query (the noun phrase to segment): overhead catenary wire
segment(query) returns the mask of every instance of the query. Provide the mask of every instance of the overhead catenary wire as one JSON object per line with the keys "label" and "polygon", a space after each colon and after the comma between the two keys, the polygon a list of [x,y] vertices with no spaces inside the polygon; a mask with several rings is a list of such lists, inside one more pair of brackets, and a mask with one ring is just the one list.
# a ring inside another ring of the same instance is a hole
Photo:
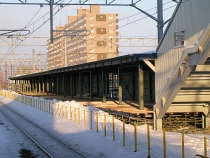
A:
{"label": "overhead catenary wire", "polygon": [[[38,10],[34,15],[25,26],[24,28],[20,29],[19,35],[21,33],[21,29],[22,30],[28,27],[28,26],[33,19],[34,19],[41,9],[40,7]],[[18,38],[16,38],[14,42],[14,44],[17,43]],[[10,47],[7,51],[7,52],[10,51],[11,51],[12,47]]]}
{"label": "overhead catenary wire", "polygon": [[[26,37],[28,37],[33,33],[43,26],[46,22],[50,20],[50,18],[49,18],[46,20],[39,26],[34,30]],[[124,27],[133,23],[139,21],[148,17],[149,16],[146,16],[144,17],[129,23],[121,26],[122,27],[118,27],[120,28]],[[141,12],[134,14],[130,16],[120,19],[121,20],[126,19],[130,17],[132,17],[136,15],[141,14]],[[29,25],[27,26],[30,26],[36,22],[40,19],[42,18],[49,13],[49,12],[47,13],[36,21]],[[60,9],[53,14],[53,16],[59,12],[59,11],[65,7],[64,5],[63,8]],[[152,8],[151,8],[145,11],[148,11],[156,8],[158,7],[154,7]],[[22,40],[21,42],[16,45],[15,48],[16,49],[19,45],[19,44],[23,42]],[[12,52],[7,51],[6,55],[7,54],[8,55]],[[164,5],[165,5],[169,3],[171,3],[171,1],[163,4]],[[59,6],[57,6],[52,9],[55,9],[57,7]],[[71,0],[67,3],[69,3],[73,0]],[[103,25],[108,25],[108,23],[107,23]],[[177,6],[175,5],[171,7]],[[151,15],[157,14],[155,13]],[[25,37],[24,41],[26,39]],[[62,3],[64,0],[61,2]],[[117,29],[112,29],[115,30]],[[3,59],[4,60],[6,57]],[[166,10],[165,8],[164,10]]]}
{"label": "overhead catenary wire", "polygon": [[[144,16],[144,17],[131,22],[126,24],[119,27],[118,29],[124,27],[131,24],[144,19],[147,18],[148,18],[148,16]],[[88,42],[86,41],[91,41],[91,40],[95,41],[95,38],[102,36],[101,35],[95,36],[94,39],[88,39],[90,40],[84,39],[86,40],[81,39],[77,39],[81,41],[80,43],[84,42],[84,41]],[[120,20],[118,21],[123,20],[136,15],[141,14],[141,12],[121,19],[118,19]],[[109,25],[108,24],[116,21],[113,21],[100,25],[100,27],[105,25]],[[166,8],[162,11],[164,11],[176,6],[177,5],[173,5],[173,6]],[[89,49],[97,48],[92,46],[88,43],[85,43],[90,46],[92,47]],[[158,7],[156,7],[146,10],[147,11],[157,8]],[[163,5],[170,3],[172,2],[168,2],[164,4]],[[152,14],[150,15],[155,15],[156,13],[156,12]],[[112,31],[117,30],[117,29],[112,29]],[[94,28],[99,28],[97,27],[91,27]],[[85,53],[79,53],[82,54],[87,54]],[[94,53],[89,53],[92,54],[96,54]],[[105,32],[107,33],[110,31]],[[109,43],[111,42],[109,41],[108,41]],[[113,45],[115,44],[113,43],[112,43]]]}
{"label": "overhead catenary wire", "polygon": [[[144,19],[148,18],[148,16],[145,16],[141,18],[133,21],[124,25],[120,26],[119,28],[113,29],[111,30],[113,31],[118,30],[116,29],[122,28],[129,25]],[[95,35],[94,39],[93,39],[85,40],[87,41],[95,40],[95,38],[102,36],[100,35],[96,36]],[[176,6],[177,5],[173,5],[173,6],[166,8],[162,11],[164,11]],[[154,15],[157,13],[154,13],[150,15]],[[97,48],[95,47],[91,47],[91,49],[93,48]],[[86,41],[84,40],[80,40],[82,41]],[[91,45],[87,43],[89,46]],[[108,33],[108,32],[109,31],[105,32]],[[109,41],[108,41],[109,43],[111,42]],[[113,45],[115,44],[113,43],[112,43]],[[97,28],[96,26],[95,28]]]}
{"label": "overhead catenary wire", "polygon": [[[132,17],[141,14],[141,12],[132,15],[118,20],[123,20],[133,16]],[[28,26],[34,25],[37,21],[43,18],[43,17],[45,17],[47,14],[49,14],[50,12],[47,13],[37,20],[36,21],[29,25]],[[154,7],[147,10],[145,11],[148,11],[153,9],[156,9],[157,7]],[[172,2],[170,1],[169,2],[165,3],[163,5],[165,5]],[[36,31],[37,29],[33,30],[33,32]],[[52,9],[54,9],[59,6],[57,6]],[[108,25],[108,23],[105,24],[104,25]],[[43,23],[46,23],[46,21],[43,22]],[[70,2],[67,3],[70,3],[72,0]],[[57,12],[61,10],[59,10]],[[64,0],[61,3],[62,3]],[[47,20],[48,21],[49,19]],[[102,25],[103,26],[103,25]]]}
{"label": "overhead catenary wire", "polygon": [[[48,14],[51,12],[49,12],[47,13],[40,18],[34,22],[30,24],[30,23],[35,17],[38,13],[42,7],[39,8],[39,9],[35,14],[29,21],[26,25],[26,26],[21,29],[20,30],[20,31],[28,27],[33,25],[33,32],[35,32],[34,29],[34,24],[38,21],[44,17]],[[8,56],[11,52],[8,51],[11,51],[12,47],[11,47],[6,51],[6,55],[8,52]],[[16,45],[15,49],[17,47],[19,43],[18,44],[16,39],[14,43],[15,45],[16,43]],[[59,6],[56,6],[52,9],[55,9]],[[27,36],[28,38],[32,33]],[[64,1],[66,0],[63,0],[61,3]],[[26,39],[25,37],[24,41]],[[4,60],[6,58],[5,56]]]}
{"label": "overhead catenary wire", "polygon": [[[25,40],[27,39],[27,37],[28,37],[40,28],[48,21],[49,21],[50,18],[48,19],[42,23],[42,24],[37,27],[39,28],[37,28],[30,33],[26,38],[24,38],[24,40],[19,43],[18,42],[14,49],[16,49],[19,45],[20,44]],[[10,47],[10,51],[9,49],[5,54],[6,55],[5,58],[1,59],[4,60],[7,56],[8,55],[12,52],[8,52],[11,51],[12,47]],[[56,12],[55,12],[53,16],[59,12],[62,8],[61,9]],[[32,26],[30,25],[35,24],[33,23],[29,25],[26,27]],[[67,3],[69,3],[73,0],[71,0]],[[53,8],[54,10],[57,6]],[[63,2],[65,0],[61,1]],[[39,19],[41,19],[40,17]]]}

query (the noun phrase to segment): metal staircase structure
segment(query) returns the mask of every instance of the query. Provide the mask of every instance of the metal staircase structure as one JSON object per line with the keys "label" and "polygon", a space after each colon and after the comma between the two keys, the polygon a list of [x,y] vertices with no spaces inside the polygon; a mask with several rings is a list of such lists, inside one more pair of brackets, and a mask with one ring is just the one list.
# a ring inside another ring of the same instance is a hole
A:
{"label": "metal staircase structure", "polygon": [[166,113],[185,112],[203,112],[203,127],[207,127],[210,126],[210,23],[195,44],[185,49],[182,57],[169,78],[159,98],[154,106],[154,122],[155,122],[154,126],[156,130],[162,129],[162,119]]}

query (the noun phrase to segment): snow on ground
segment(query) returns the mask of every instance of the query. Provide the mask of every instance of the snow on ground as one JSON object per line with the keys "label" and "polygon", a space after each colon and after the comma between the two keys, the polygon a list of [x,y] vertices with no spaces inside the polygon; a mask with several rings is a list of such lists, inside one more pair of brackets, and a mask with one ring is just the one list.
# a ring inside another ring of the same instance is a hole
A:
{"label": "snow on ground", "polygon": [[[69,102],[69,101],[64,102],[55,100],[51,100],[50,102],[57,102],[55,112],[56,110],[57,114],[55,117],[47,112],[42,111],[44,109],[39,106],[35,108],[31,106],[0,96],[0,102],[7,104],[7,105],[25,116],[49,131],[71,145],[74,148],[82,153],[88,157],[95,158],[101,157],[116,158],[120,157],[127,158],[131,158],[140,157],[145,158],[148,156],[147,137],[147,125],[137,126],[137,150],[138,151],[134,152],[134,126],[127,124],[125,125],[126,133],[126,142],[124,147],[123,145],[122,122],[116,119],[114,120],[115,124],[115,141],[112,140],[112,117],[105,113],[91,106],[85,107],[74,101]],[[210,156],[210,135],[192,134],[185,134],[185,157],[188,158],[195,157],[196,154],[204,155],[203,140],[204,136],[207,137],[207,151]],[[166,154],[168,158],[175,158],[182,157],[182,150],[181,133],[167,132],[166,135]],[[163,135],[162,131],[154,131],[150,126],[151,155],[149,155],[153,158],[163,158]],[[61,111],[59,118],[58,114],[58,106],[63,107],[67,107],[69,112],[71,106],[72,116],[72,120],[70,120],[70,115],[69,113],[66,120],[65,115],[63,116]],[[99,130],[97,134],[96,130],[96,112],[98,112],[98,116],[99,122],[98,128]],[[93,124],[92,125],[92,131],[90,128],[90,111],[92,111]],[[106,136],[104,136],[104,113],[106,116]],[[0,133],[0,139],[2,143],[6,141],[7,137],[3,137]],[[86,113],[86,127],[84,127],[84,109]],[[80,123],[78,120],[78,107],[80,110]],[[41,100],[46,100],[44,99],[37,98],[38,102],[37,103],[41,104]],[[74,117],[74,112],[76,112],[76,117]],[[2,151],[0,150],[0,156]],[[11,143],[11,148],[13,145]],[[76,118],[76,121],[73,120]],[[42,110],[38,110],[41,108]]]}

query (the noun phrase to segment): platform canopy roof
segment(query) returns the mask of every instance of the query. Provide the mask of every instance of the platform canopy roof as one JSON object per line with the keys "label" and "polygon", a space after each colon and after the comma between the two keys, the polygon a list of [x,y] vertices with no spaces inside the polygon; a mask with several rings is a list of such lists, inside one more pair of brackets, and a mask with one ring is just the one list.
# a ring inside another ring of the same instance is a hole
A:
{"label": "platform canopy roof", "polygon": [[113,58],[106,59],[97,61],[80,64],[76,65],[59,68],[54,69],[40,72],[23,75],[19,76],[11,77],[8,79],[13,80],[19,80],[28,78],[39,77],[47,75],[51,75],[55,74],[55,75],[60,73],[69,72],[84,71],[97,70],[103,68],[112,68],[122,66],[132,66],[137,65],[140,61],[147,60],[155,60],[157,57],[157,53],[155,52],[144,52],[146,53],[134,54],[130,54]]}

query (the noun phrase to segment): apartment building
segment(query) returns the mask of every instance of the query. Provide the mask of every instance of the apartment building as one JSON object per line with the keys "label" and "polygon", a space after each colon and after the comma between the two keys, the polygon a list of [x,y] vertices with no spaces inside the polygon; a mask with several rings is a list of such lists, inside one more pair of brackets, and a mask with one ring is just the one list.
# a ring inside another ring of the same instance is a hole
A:
{"label": "apartment building", "polygon": [[100,13],[100,6],[94,6],[90,6],[90,9],[81,9],[81,8],[77,10],[77,16],[68,16],[68,23],[63,26],[57,26],[55,31],[53,35],[54,37],[54,42],[52,45],[49,38],[47,45],[47,52],[48,56],[47,59],[48,69],[53,69],[68,66],[80,64],[109,58],[117,57],[119,53],[118,50],[117,38],[118,34],[117,29],[118,28],[117,23],[118,22],[117,18],[117,14],[104,14]]}

